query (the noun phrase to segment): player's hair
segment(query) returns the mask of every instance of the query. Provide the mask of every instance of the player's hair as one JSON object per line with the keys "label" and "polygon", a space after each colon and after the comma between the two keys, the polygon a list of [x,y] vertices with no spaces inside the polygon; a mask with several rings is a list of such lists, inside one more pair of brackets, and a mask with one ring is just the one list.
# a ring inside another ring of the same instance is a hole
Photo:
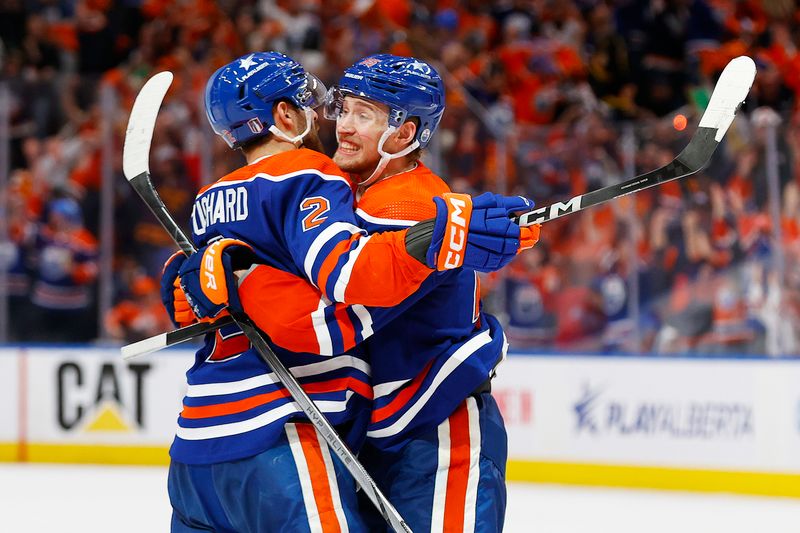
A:
{"label": "player's hair", "polygon": [[[267,135],[254,137],[239,144],[236,148],[240,150],[242,153],[246,153],[270,141],[275,136],[269,131]],[[274,115],[275,110],[279,103],[284,102],[299,112],[300,108],[291,100],[287,98],[279,98],[273,102],[272,108],[272,112]]]}

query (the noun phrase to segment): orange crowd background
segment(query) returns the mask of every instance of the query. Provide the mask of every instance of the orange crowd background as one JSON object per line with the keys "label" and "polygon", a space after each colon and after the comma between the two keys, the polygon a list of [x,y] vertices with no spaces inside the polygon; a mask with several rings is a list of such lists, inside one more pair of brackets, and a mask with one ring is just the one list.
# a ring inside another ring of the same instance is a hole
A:
{"label": "orange crowd background", "polygon": [[[0,93],[6,95],[6,128],[0,128],[8,172],[3,191],[5,238],[0,249],[9,304],[9,341],[88,342],[98,339],[136,340],[171,328],[158,297],[159,268],[175,247],[121,177],[121,147],[132,99],[148,76],[168,68],[176,77],[158,121],[150,165],[159,193],[178,220],[187,223],[195,191],[243,162],[210,132],[201,105],[206,77],[223,64],[251,50],[277,50],[292,56],[329,85],[357,58],[382,51],[434,61],[448,88],[446,113],[425,159],[459,192],[525,194],[541,205],[618,182],[669,162],[688,143],[720,71],[730,59],[745,54],[755,59],[759,71],[751,94],[709,167],[702,173],[545,224],[539,246],[519,256],[505,272],[484,278],[484,305],[503,318],[513,348],[549,352],[795,356],[800,318],[800,192],[798,188],[800,60],[800,12],[790,0],[578,0],[430,1],[412,0],[106,1],[10,0],[0,3]],[[100,235],[106,230],[114,249],[104,265]],[[330,152],[336,143],[327,124],[322,138]],[[101,288],[104,267],[110,294],[104,307]],[[104,228],[104,206],[112,213],[113,229]]]}

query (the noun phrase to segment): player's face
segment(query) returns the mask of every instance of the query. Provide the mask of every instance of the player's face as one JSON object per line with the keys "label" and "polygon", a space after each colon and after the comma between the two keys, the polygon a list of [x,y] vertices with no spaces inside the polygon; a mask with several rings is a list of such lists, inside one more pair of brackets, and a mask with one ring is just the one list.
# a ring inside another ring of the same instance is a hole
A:
{"label": "player's face", "polygon": [[338,140],[338,147],[333,157],[334,161],[343,171],[359,175],[372,173],[380,158],[377,149],[380,138],[388,126],[388,107],[350,96],[344,98],[341,110],[336,121],[336,129]]}

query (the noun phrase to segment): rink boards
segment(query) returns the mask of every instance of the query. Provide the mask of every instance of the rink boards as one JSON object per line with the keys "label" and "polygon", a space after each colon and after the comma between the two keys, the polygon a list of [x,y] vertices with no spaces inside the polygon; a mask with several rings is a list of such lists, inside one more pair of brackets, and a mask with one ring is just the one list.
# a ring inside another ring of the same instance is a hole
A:
{"label": "rink boards", "polygon": [[[751,359],[715,359],[536,356],[514,354],[500,368],[492,390],[503,411],[509,434],[508,479],[521,481],[722,491],[800,497],[800,362]],[[131,361],[122,361],[117,349],[65,348],[2,348],[0,356],[0,460],[11,461],[141,464],[165,464],[184,388],[184,373],[194,360],[190,350],[170,350]]]}

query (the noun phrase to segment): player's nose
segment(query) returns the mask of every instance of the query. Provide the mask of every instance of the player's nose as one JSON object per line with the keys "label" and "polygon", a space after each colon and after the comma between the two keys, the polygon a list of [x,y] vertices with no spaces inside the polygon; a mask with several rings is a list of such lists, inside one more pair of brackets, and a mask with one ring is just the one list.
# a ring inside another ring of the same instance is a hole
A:
{"label": "player's nose", "polygon": [[339,134],[346,133],[354,131],[354,123],[350,115],[340,116],[336,121],[336,129]]}

